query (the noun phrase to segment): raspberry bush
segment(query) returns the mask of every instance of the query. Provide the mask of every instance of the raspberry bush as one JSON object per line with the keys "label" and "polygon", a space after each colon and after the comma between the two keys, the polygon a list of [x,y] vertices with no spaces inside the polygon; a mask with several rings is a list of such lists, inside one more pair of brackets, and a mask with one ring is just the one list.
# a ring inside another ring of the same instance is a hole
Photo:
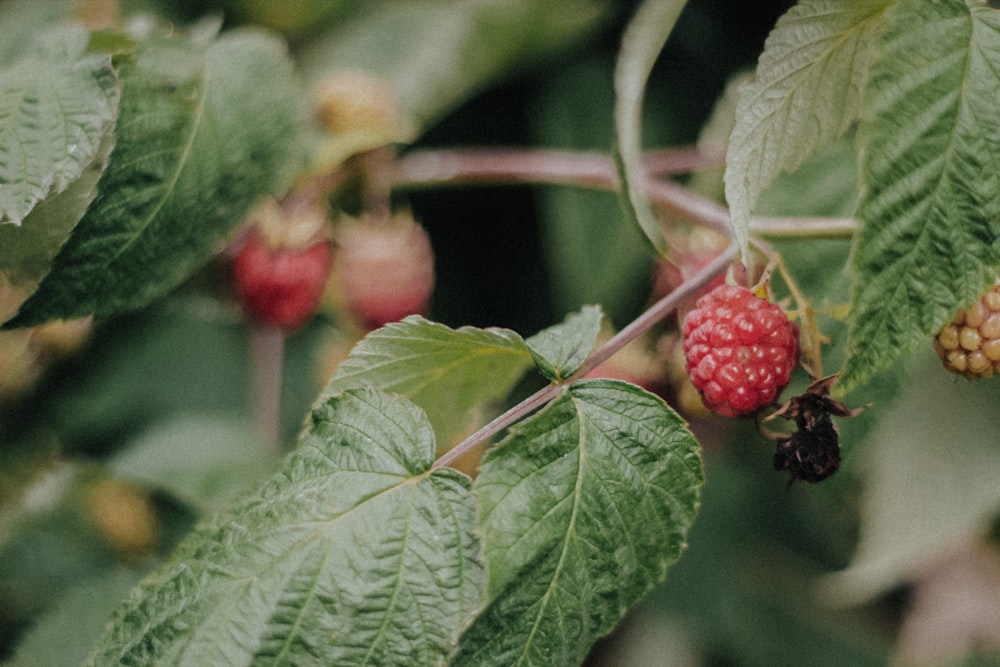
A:
{"label": "raspberry bush", "polygon": [[691,0],[515,0],[327,1],[2,0],[0,15],[0,661],[5,664],[554,665],[706,664],[779,665],[991,664],[1000,650],[997,522],[999,511],[994,281],[1000,270],[999,9],[983,0]]}

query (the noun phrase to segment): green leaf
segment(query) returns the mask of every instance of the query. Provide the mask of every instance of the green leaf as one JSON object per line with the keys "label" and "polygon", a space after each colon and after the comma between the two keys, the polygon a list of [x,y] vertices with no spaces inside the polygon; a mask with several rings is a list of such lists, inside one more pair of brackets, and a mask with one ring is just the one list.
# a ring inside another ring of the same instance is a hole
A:
{"label": "green leaf", "polygon": [[866,474],[861,506],[860,539],[850,567],[825,579],[823,591],[827,601],[843,605],[861,604],[913,578],[961,543],[988,532],[991,520],[1000,512],[1000,486],[997,482],[997,472],[1000,468],[1000,449],[995,438],[1000,412],[1000,397],[985,384],[958,380],[941,369],[939,360],[928,349],[911,363],[895,403],[874,408],[882,413],[864,448],[861,468]]}
{"label": "green leaf", "polygon": [[59,45],[47,40],[45,49],[0,72],[0,223],[19,225],[39,202],[68,188],[97,157],[102,141],[111,130],[118,113],[120,89],[108,55],[85,55],[88,34],[80,29],[58,31]]}
{"label": "green leaf", "polygon": [[410,402],[372,390],[357,390],[326,402],[312,412],[310,429],[279,472],[254,497],[198,528],[178,551],[173,561],[146,580],[119,611],[89,660],[92,665],[126,664],[227,665],[274,664],[375,665],[439,665],[454,646],[458,631],[480,600],[483,576],[474,529],[474,505],[467,478],[449,468],[430,472],[435,446],[428,419]]}
{"label": "green leaf", "polygon": [[592,351],[600,330],[602,314],[599,306],[587,306],[579,312],[569,315],[563,323],[548,328],[534,335],[526,341],[537,368],[545,377],[555,382],[560,382],[565,380],[576,372]]}
{"label": "green leaf", "polygon": [[685,0],[646,0],[640,7],[626,29],[616,65],[614,83],[616,95],[615,118],[617,149],[615,156],[622,185],[623,197],[626,212],[634,219],[658,251],[664,251],[666,242],[645,192],[645,172],[642,161],[642,109],[646,83],[655,63],[685,4]]}
{"label": "green leaf", "polygon": [[140,47],[134,62],[124,63],[120,72],[123,89],[117,143],[108,168],[99,184],[100,195],[57,256],[51,272],[8,327],[89,314],[103,315],[144,306],[172,289],[217,252],[220,244],[262,193],[282,187],[299,149],[297,137],[301,97],[284,46],[259,32],[229,33],[205,50],[183,38],[155,40]]}
{"label": "green leaf", "polygon": [[531,355],[522,338],[513,331],[497,328],[480,329],[465,327],[456,330],[417,316],[410,316],[400,322],[390,324],[371,333],[355,347],[348,359],[343,362],[321,395],[321,400],[350,388],[367,386],[406,396],[426,411],[442,446],[448,446],[453,438],[466,430],[470,422],[470,411],[484,403],[498,401],[506,397],[531,364]]}
{"label": "green leaf", "polygon": [[578,665],[596,639],[614,628],[627,610],[664,577],[668,565],[678,558],[696,511],[702,473],[697,444],[680,417],[658,398],[633,385],[613,380],[585,380],[575,384],[537,415],[511,429],[510,435],[485,457],[474,489],[480,500],[480,524],[488,570],[490,603],[464,635],[454,665]]}
{"label": "green leaf", "polygon": [[178,415],[153,426],[107,463],[113,475],[168,491],[179,499],[203,511],[218,510],[233,500],[241,493],[262,480],[275,468],[265,444],[248,424],[230,417],[203,415]]}
{"label": "green leaf", "polygon": [[[107,165],[109,155],[114,145],[115,135],[109,131],[104,136],[95,157],[78,178],[63,191],[39,202],[19,225],[0,225],[0,281],[6,281],[23,289],[25,298],[37,288],[38,284],[50,269],[53,260],[97,194],[97,184]],[[15,315],[18,304],[12,304],[12,310],[0,309],[0,323]]]}
{"label": "green leaf", "polygon": [[308,79],[314,83],[334,69],[359,69],[385,78],[395,92],[400,110],[419,129],[427,127],[474,93],[499,80],[503,76],[561,52],[595,29],[608,14],[606,3],[594,0],[565,0],[555,3],[544,0],[444,0],[411,0],[407,2],[369,0],[356,12],[302,50],[299,61]]}
{"label": "green leaf", "polygon": [[103,630],[104,626],[131,588],[137,584],[143,572],[116,566],[94,576],[75,586],[58,600],[52,609],[37,618],[30,631],[18,645],[13,660],[5,664],[9,667],[77,667],[87,657],[90,647]]}
{"label": "green leaf", "polygon": [[970,304],[996,277],[1000,261],[1000,118],[997,114],[997,91],[1000,87],[1000,14],[986,7],[969,8],[960,2],[939,3],[905,0],[897,4],[881,44],[882,57],[874,64],[860,133],[862,152],[860,217],[863,225],[854,242],[852,303],[846,361],[837,386],[843,393],[862,385],[951,319],[958,308]]}
{"label": "green leaf", "polygon": [[737,116],[728,147],[725,189],[735,234],[746,259],[749,219],[759,196],[782,171],[791,171],[804,162],[817,148],[841,135],[859,115],[864,91],[889,0],[803,0],[781,17],[766,42],[754,78],[744,86],[737,107]]}
{"label": "green leaf", "polygon": [[24,58],[26,53],[31,52],[37,48],[40,35],[44,36],[51,31],[53,26],[57,25],[68,18],[74,8],[74,0],[49,0],[45,2],[34,0],[3,0],[0,4],[0,66],[8,66]]}

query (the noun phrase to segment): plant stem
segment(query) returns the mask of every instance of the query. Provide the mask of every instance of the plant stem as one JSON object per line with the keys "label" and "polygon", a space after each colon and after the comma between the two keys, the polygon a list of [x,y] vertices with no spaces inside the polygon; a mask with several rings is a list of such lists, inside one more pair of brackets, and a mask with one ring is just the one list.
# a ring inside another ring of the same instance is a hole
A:
{"label": "plant stem", "polygon": [[637,339],[652,327],[676,310],[680,304],[692,297],[714,279],[725,272],[737,253],[737,245],[733,242],[729,247],[677,288],[656,302],[587,358],[580,368],[567,382],[571,382],[584,376],[626,346]]}
{"label": "plant stem", "polygon": [[[618,190],[619,182],[613,160],[606,154],[551,150],[519,149],[494,150],[486,149],[416,150],[397,159],[393,181],[395,189],[445,187],[467,184],[557,184],[605,190]],[[719,166],[719,156],[692,148],[677,148],[646,153],[646,188],[651,202],[656,206],[727,236],[732,234],[727,208],[678,184],[654,177]],[[818,218],[758,217],[750,219],[750,234],[779,238],[851,238],[857,227],[857,222],[849,218]]]}
{"label": "plant stem", "polygon": [[673,291],[658,301],[594,352],[574,375],[561,384],[551,384],[541,389],[500,415],[437,459],[432,466],[432,470],[450,465],[469,451],[482,444],[555,398],[565,387],[584,376],[671,313],[683,302],[692,297],[713,279],[725,271],[736,255],[737,249],[736,244],[731,244],[726,250]]}
{"label": "plant stem", "polygon": [[271,450],[278,451],[280,440],[280,422],[282,375],[285,335],[279,328],[260,325],[251,329],[251,349],[253,368],[253,388],[255,413],[258,431],[260,435]]}
{"label": "plant stem", "polygon": [[[618,177],[612,158],[604,153],[530,149],[460,149],[418,150],[404,155],[397,160],[394,186],[398,188],[446,186],[473,183],[493,184],[516,183],[543,183],[573,185],[603,189],[618,189]],[[686,173],[696,169],[718,166],[720,162],[718,155],[703,153],[693,146],[652,152],[646,155],[646,166],[649,173],[662,174]]]}

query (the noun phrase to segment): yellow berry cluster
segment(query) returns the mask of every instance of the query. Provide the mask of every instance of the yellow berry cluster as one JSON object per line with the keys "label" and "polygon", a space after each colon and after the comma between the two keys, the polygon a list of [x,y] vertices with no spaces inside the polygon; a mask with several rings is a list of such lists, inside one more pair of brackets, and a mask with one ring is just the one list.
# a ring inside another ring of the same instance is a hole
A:
{"label": "yellow berry cluster", "polygon": [[989,291],[982,295],[979,300],[967,309],[959,310],[952,322],[942,327],[935,338],[934,347],[947,370],[971,379],[988,378],[1000,372],[1000,280],[997,280]]}

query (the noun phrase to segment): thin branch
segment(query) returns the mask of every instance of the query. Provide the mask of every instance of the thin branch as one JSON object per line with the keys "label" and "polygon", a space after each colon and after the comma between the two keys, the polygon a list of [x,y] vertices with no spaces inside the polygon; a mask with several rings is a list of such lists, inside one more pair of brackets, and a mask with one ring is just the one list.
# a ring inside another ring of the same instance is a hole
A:
{"label": "thin branch", "polygon": [[500,415],[437,459],[433,465],[432,470],[450,465],[476,447],[486,442],[502,431],[554,399],[565,387],[584,376],[677,309],[680,304],[692,297],[713,279],[724,272],[737,253],[737,245],[731,244],[724,252],[673,291],[655,303],[641,315],[610,339],[590,356],[576,373],[564,383],[548,385]]}
{"label": "thin branch", "polygon": [[612,160],[606,154],[545,150],[521,149],[506,150],[453,149],[413,151],[399,158],[396,163],[395,188],[449,186],[472,183],[494,184],[513,183],[544,183],[574,185],[604,189],[617,189],[618,181]]}
{"label": "thin branch", "polygon": [[850,218],[820,218],[816,217],[802,218],[780,217],[753,217],[750,221],[750,231],[753,235],[771,238],[819,238],[836,239],[851,238],[858,228],[857,220]]}
{"label": "thin branch", "polygon": [[[612,160],[607,154],[549,150],[521,149],[492,150],[488,149],[416,150],[397,159],[393,186],[401,189],[457,186],[467,184],[556,184],[615,191],[620,184]],[[733,236],[728,210],[723,206],[676,183],[655,177],[719,165],[719,155],[701,152],[696,148],[677,148],[647,153],[647,191],[651,201],[663,210],[692,221],[728,237]],[[778,238],[849,238],[857,230],[857,222],[849,218],[819,218],[753,217],[750,221],[750,234]]]}
{"label": "thin branch", "polygon": [[735,257],[738,249],[734,242],[729,247],[678,287],[657,301],[631,323],[622,329],[589,357],[569,382],[584,376],[626,346],[637,339],[643,334],[678,308],[680,304],[694,296],[714,279],[725,272]]}

